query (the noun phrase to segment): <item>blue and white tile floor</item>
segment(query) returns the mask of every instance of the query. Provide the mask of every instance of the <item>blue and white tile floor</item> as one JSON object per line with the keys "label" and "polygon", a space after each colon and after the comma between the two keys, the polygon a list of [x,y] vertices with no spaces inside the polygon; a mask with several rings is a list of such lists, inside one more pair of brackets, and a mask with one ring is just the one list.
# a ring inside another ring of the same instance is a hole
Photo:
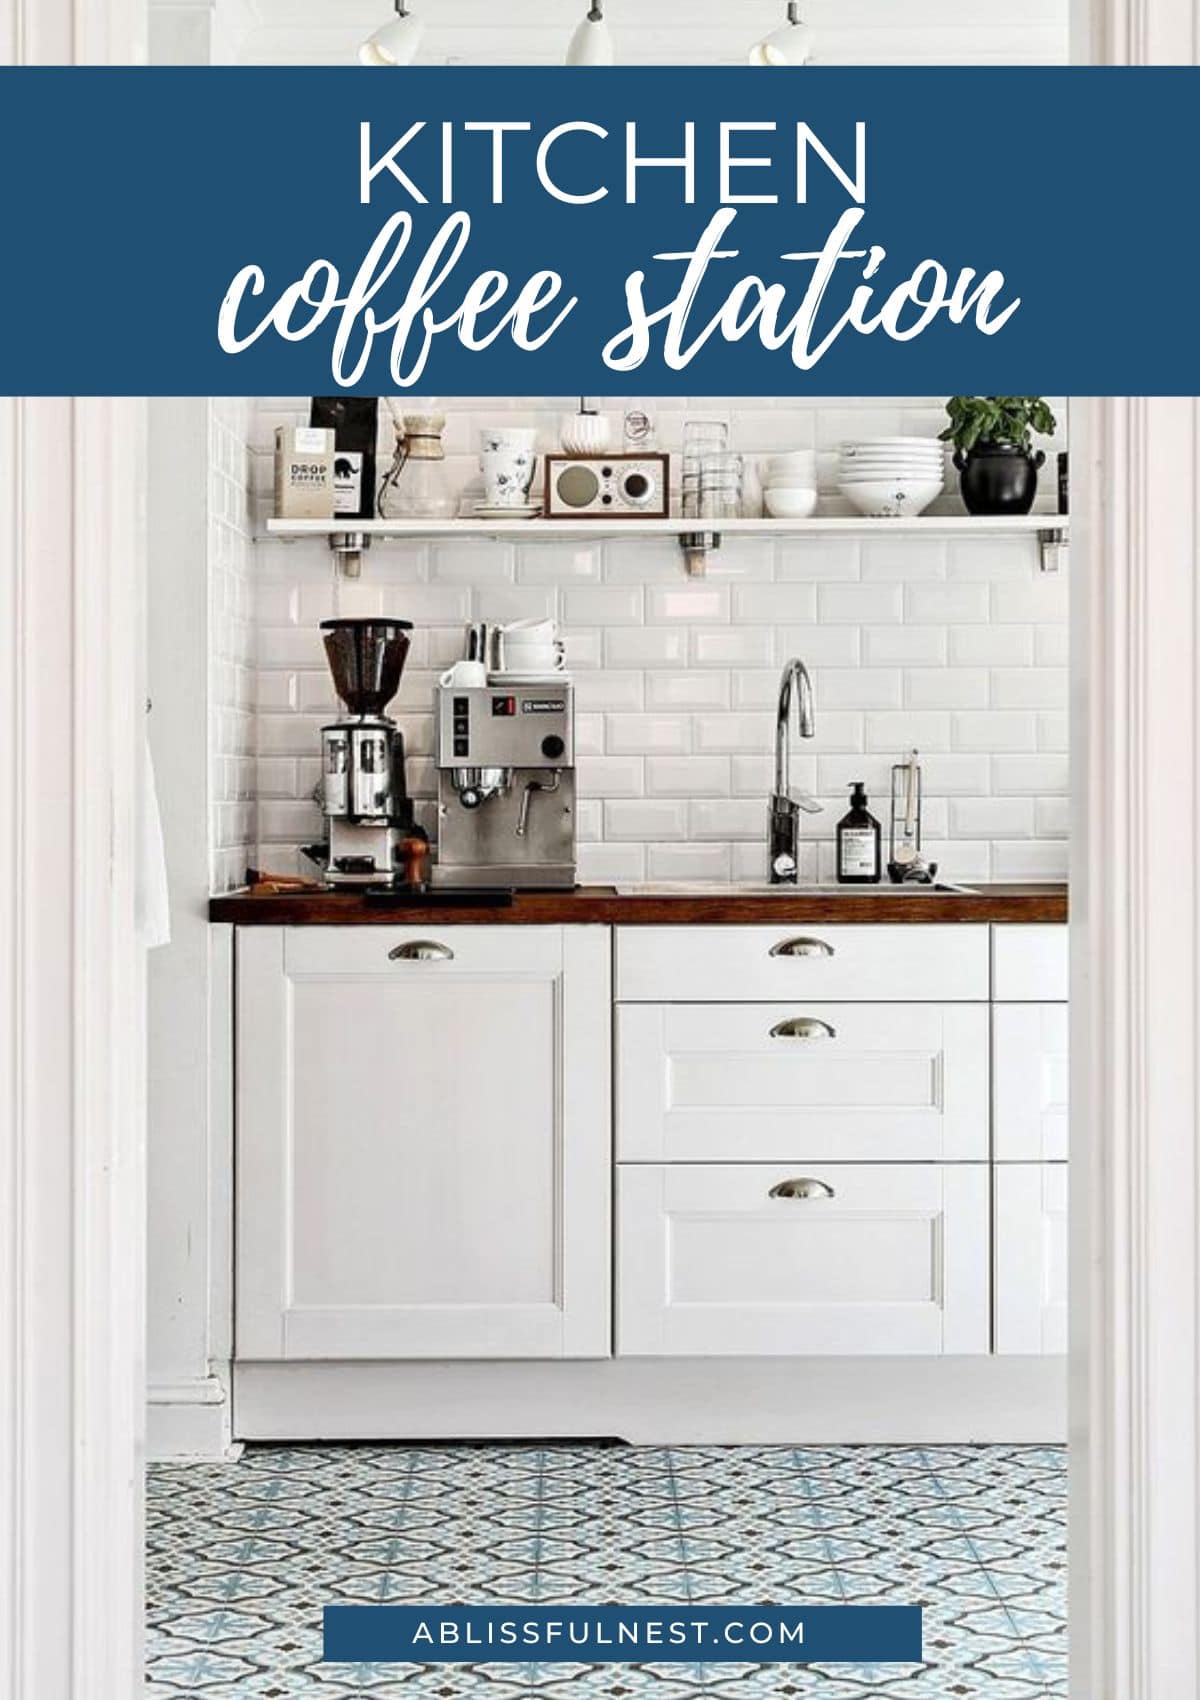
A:
{"label": "blue and white tile floor", "polygon": [[[257,1448],[231,1465],[156,1466],[148,1474],[148,1696],[153,1700],[352,1700],[688,1700],[691,1696],[837,1700],[1053,1700],[1066,1696],[1066,1457],[1058,1447],[637,1448],[614,1444]],[[320,1608],[327,1603],[923,1603],[927,1663],[920,1666],[603,1666],[577,1665],[333,1666],[320,1663]]]}

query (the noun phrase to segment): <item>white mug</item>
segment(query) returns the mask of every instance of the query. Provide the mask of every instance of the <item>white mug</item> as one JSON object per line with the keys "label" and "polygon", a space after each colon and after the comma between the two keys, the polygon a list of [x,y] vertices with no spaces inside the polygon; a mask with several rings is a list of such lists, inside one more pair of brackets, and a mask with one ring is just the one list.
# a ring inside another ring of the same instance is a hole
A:
{"label": "white mug", "polygon": [[452,665],[441,677],[441,686],[462,689],[476,688],[486,686],[488,679],[488,670],[484,662],[480,661],[461,659]]}
{"label": "white mug", "polygon": [[525,505],[535,472],[536,459],[531,450],[495,450],[486,452],[480,457],[486,503],[490,507],[521,507]]}

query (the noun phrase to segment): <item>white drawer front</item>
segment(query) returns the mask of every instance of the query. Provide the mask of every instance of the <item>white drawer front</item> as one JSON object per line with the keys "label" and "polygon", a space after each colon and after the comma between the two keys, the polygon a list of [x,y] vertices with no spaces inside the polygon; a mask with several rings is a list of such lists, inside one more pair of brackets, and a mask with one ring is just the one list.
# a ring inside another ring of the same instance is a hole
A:
{"label": "white drawer front", "polygon": [[897,1000],[986,1001],[989,994],[989,943],[987,926],[919,924],[904,925],[618,927],[616,993],[619,1001],[671,1002],[812,999],[873,1002]]}
{"label": "white drawer front", "polygon": [[[624,1165],[618,1169],[618,1356],[733,1356],[986,1353],[989,1348],[989,1214],[987,1165]],[[773,1186],[803,1176],[832,1188],[833,1197],[771,1197]]]}
{"label": "white drawer front", "polygon": [[993,1069],[994,1155],[997,1161],[1064,1161],[1068,1158],[1069,1010],[1066,1004],[997,1004],[993,1011]]}
{"label": "white drawer front", "polygon": [[390,982],[413,981],[417,983],[457,976],[553,973],[562,963],[563,930],[556,926],[464,926],[430,923],[420,926],[301,927],[284,929],[284,969],[291,977],[348,975],[358,979],[376,974]]}
{"label": "white drawer front", "polygon": [[988,1009],[977,1004],[630,1004],[617,1008],[617,1156],[625,1162],[783,1162],[800,1149],[809,1161],[984,1160],[988,1158]]}
{"label": "white drawer front", "polygon": [[995,1351],[1005,1354],[1062,1354],[1068,1349],[1068,1170],[1064,1165],[1022,1164],[995,1169]]}
{"label": "white drawer front", "polygon": [[1069,994],[1069,927],[1064,924],[1044,925],[997,925],[993,930],[993,996],[998,1000],[1023,1001],[1067,1001]]}

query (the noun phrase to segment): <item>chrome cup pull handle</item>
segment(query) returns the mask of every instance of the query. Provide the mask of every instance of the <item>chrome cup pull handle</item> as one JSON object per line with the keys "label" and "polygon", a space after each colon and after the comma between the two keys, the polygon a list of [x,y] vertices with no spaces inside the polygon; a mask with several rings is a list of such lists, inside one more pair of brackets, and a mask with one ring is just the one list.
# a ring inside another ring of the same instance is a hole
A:
{"label": "chrome cup pull handle", "polygon": [[818,1018],[801,1016],[789,1018],[779,1021],[770,1031],[770,1037],[806,1040],[831,1039],[836,1038],[836,1031],[831,1024]]}
{"label": "chrome cup pull handle", "polygon": [[771,948],[770,953],[771,957],[818,957],[831,958],[835,955],[834,947],[822,939],[801,936],[782,941]]}
{"label": "chrome cup pull handle", "polygon": [[449,961],[454,959],[454,952],[450,947],[432,940],[419,939],[405,942],[392,948],[387,955],[390,961]]}
{"label": "chrome cup pull handle", "polygon": [[773,1199],[803,1200],[818,1199],[832,1199],[835,1195],[834,1189],[826,1183],[811,1177],[796,1177],[783,1180],[770,1188],[769,1197]]}

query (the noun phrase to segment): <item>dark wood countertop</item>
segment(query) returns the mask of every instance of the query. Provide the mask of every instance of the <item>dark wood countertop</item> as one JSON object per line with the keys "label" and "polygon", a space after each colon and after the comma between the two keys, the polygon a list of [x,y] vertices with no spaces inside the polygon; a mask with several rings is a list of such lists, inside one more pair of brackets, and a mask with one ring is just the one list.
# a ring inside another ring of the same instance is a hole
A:
{"label": "dark wood countertop", "polygon": [[356,893],[327,891],[256,896],[246,892],[210,899],[209,920],[240,925],[437,925],[603,924],[607,925],[865,923],[1065,923],[1069,911],[1065,884],[993,884],[974,887],[972,894],[933,893],[896,888],[779,894],[735,891],[670,895],[657,892],[621,894],[613,887],[578,887],[574,891],[517,893],[510,907],[448,907],[413,904],[375,906]]}

